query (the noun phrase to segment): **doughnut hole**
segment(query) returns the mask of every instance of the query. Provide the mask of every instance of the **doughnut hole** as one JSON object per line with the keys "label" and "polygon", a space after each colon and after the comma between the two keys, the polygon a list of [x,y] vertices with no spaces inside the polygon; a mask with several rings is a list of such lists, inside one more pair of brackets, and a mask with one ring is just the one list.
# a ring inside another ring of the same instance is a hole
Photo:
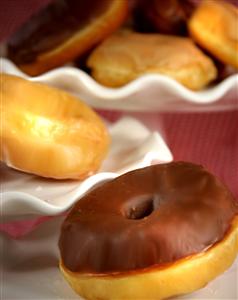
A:
{"label": "doughnut hole", "polygon": [[144,219],[144,218],[148,217],[158,208],[159,204],[158,197],[155,195],[143,195],[133,198],[129,201],[124,209],[123,214],[127,219],[136,220]]}

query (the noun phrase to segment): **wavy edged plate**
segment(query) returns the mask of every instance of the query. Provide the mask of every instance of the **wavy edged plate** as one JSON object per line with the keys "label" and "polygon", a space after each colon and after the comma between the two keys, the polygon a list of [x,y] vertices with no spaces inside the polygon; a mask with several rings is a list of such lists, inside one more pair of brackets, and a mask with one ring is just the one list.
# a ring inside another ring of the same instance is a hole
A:
{"label": "wavy edged plate", "polygon": [[147,166],[154,162],[162,163],[163,162],[168,162],[172,160],[172,156],[168,148],[161,135],[157,132],[151,132],[139,122],[129,117],[125,117],[112,125],[108,125],[112,140],[111,148],[107,157],[98,173],[82,181],[64,181],[50,180],[13,170],[1,164],[0,167],[2,187],[2,191],[0,195],[1,199],[2,217],[6,220],[34,214],[47,215],[55,215],[66,211],[75,202],[82,197],[85,193],[98,184],[131,170]]}
{"label": "wavy edged plate", "polygon": [[29,77],[23,73],[9,60],[5,58],[0,58],[0,64],[2,72],[17,75],[31,80],[48,84],[65,90],[81,98],[94,108],[103,109],[146,111],[213,111],[238,109],[238,74],[233,75],[218,84],[201,91],[194,92],[186,88],[171,78],[162,75],[154,74],[149,74],[142,76],[130,83],[120,88],[108,88],[99,84],[85,72],[74,67],[68,66],[58,68],[36,77]]}
{"label": "wavy edged plate", "polygon": [[[38,227],[35,231],[31,233],[27,236],[19,240],[10,239],[3,235],[0,235],[0,242],[3,252],[1,256],[1,261],[2,275],[1,279],[2,289],[1,293],[2,299],[9,300],[31,300],[35,299],[48,300],[84,300],[75,293],[63,278],[60,272],[58,266],[59,255],[57,247],[58,239],[62,218],[54,218]],[[205,287],[193,293],[175,298],[173,300],[192,300],[196,299],[205,300],[233,300],[238,299],[237,277],[238,275],[238,258],[231,268],[211,282]]]}

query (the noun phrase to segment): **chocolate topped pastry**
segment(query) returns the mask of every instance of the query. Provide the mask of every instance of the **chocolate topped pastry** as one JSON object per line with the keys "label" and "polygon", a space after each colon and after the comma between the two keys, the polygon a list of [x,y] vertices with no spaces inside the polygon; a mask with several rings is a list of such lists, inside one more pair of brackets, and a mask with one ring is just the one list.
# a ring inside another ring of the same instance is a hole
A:
{"label": "chocolate topped pastry", "polygon": [[185,162],[173,162],[171,163],[151,166],[129,172],[94,189],[75,204],[62,226],[59,244],[61,256],[60,267],[64,275],[76,292],[87,299],[151,299],[163,299],[176,295],[191,292],[203,286],[230,266],[236,257],[238,250],[238,205],[228,189],[214,176],[201,166]]}
{"label": "chocolate topped pastry", "polygon": [[143,32],[156,32],[168,34],[183,35],[187,35],[187,20],[196,6],[195,3],[190,0],[149,0],[151,1],[143,0],[138,0],[137,5],[134,10],[134,21],[136,29]]}
{"label": "chocolate topped pastry", "polygon": [[56,0],[39,14],[33,17],[22,27],[20,31],[9,40],[8,48],[9,50],[9,55],[15,62],[20,64],[25,63],[30,63],[36,60],[38,54],[52,49],[58,46],[74,35],[79,30],[86,26],[101,14],[110,4],[110,0],[94,0],[93,10],[89,1],[67,0]]}
{"label": "chocolate topped pastry", "polygon": [[100,41],[106,36],[115,30],[123,21],[127,14],[127,1],[115,0],[93,0],[93,6],[90,1],[78,0],[56,0],[44,9],[38,14],[33,16],[9,41],[8,46],[8,55],[23,71],[31,75],[36,75],[63,64],[82,54]]}
{"label": "chocolate topped pastry", "polygon": [[83,272],[96,273],[132,271],[166,263],[172,263],[179,259],[205,250],[223,238],[230,226],[230,222],[238,212],[238,206],[229,192],[217,179],[203,168],[189,163],[180,162],[161,165],[156,165],[130,172],[107,183],[91,192],[75,205],[64,223],[60,240],[61,254],[65,267],[74,272]]}

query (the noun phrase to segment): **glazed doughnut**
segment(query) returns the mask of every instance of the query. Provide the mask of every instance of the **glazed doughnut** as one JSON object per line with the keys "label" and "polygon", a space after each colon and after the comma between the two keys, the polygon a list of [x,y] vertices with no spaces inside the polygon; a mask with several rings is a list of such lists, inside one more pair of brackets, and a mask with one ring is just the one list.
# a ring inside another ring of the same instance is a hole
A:
{"label": "glazed doughnut", "polygon": [[67,179],[71,178],[82,179],[97,171],[106,155],[108,150],[109,142],[109,136],[106,127],[98,115],[84,103],[78,99],[60,90],[13,76],[5,74],[0,74],[1,84],[1,108],[2,126],[0,135],[1,145],[1,152],[0,159],[10,167],[29,173],[35,174],[40,176],[61,179]]}
{"label": "glazed doughnut", "polygon": [[238,69],[238,8],[231,4],[222,0],[218,1],[203,0],[196,10],[189,21],[188,25],[189,31],[193,39],[201,46],[208,51],[223,63],[228,64]]}
{"label": "glazed doughnut", "polygon": [[15,35],[9,40],[8,47],[8,56],[22,71],[32,76],[38,75],[59,66],[71,61],[84,54],[119,27],[126,17],[128,10],[128,4],[127,0],[93,0],[93,6],[91,1],[79,0],[56,0],[37,15],[33,16]]}
{"label": "glazed doughnut", "polygon": [[122,31],[112,35],[101,43],[90,55],[87,64],[92,72],[92,76],[99,82],[104,85],[112,87],[116,87],[124,85],[144,74],[154,73],[161,74],[171,77],[190,89],[197,90],[201,89],[217,77],[217,72],[216,68],[212,60],[208,57],[188,38],[155,34],[149,34],[135,33],[127,31]]}
{"label": "glazed doughnut", "polygon": [[183,162],[174,162],[166,164],[155,165],[129,172],[94,189],[76,203],[63,223],[59,243],[61,257],[60,268],[67,281],[78,294],[90,300],[103,299],[125,299],[129,300],[142,299],[162,299],[185,293],[189,293],[204,286],[210,281],[223,272],[233,263],[238,251],[238,205],[229,191],[219,180],[202,167],[191,163]]}

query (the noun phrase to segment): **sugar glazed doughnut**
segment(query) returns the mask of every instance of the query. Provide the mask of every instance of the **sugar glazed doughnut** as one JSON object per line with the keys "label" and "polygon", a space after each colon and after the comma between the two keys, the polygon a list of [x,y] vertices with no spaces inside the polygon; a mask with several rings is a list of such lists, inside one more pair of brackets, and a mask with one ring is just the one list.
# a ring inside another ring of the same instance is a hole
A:
{"label": "sugar glazed doughnut", "polygon": [[194,90],[198,90],[203,88],[216,78],[217,74],[216,68],[212,60],[207,56],[195,45],[191,39],[181,37],[148,33],[145,34],[126,31],[121,31],[112,35],[102,42],[90,55],[87,64],[92,72],[92,76],[99,82],[104,85],[112,87],[122,86],[139,77],[146,74],[161,74],[172,78],[179,82],[188,88]]}
{"label": "sugar glazed doughnut", "polygon": [[109,137],[108,132],[104,124],[98,115],[90,108],[80,100],[60,90],[13,76],[5,74],[0,74],[1,84],[1,108],[2,126],[0,136],[1,141],[0,146],[1,152],[0,159],[10,167],[26,172],[45,177],[60,179],[82,179],[97,171],[106,155],[109,147]]}
{"label": "sugar glazed doughnut", "polygon": [[127,0],[95,0],[91,1],[79,0],[56,0],[44,9],[39,14],[35,15],[13,35],[8,44],[8,56],[22,71],[32,76],[35,76],[71,61],[83,55],[107,36],[117,29],[123,22],[127,15],[128,11],[128,4]]}
{"label": "sugar glazed doughnut", "polygon": [[232,66],[238,69],[238,8],[230,3],[220,0],[215,1],[203,0],[194,13],[189,21],[188,25],[189,31],[193,39],[201,46],[212,54],[218,59],[224,63]]}
{"label": "sugar glazed doughnut", "polygon": [[191,163],[181,162],[174,162],[167,164],[155,165],[133,171],[119,177],[96,188],[75,204],[62,226],[59,244],[61,256],[60,267],[66,279],[78,294],[90,300],[103,299],[149,299],[162,299],[180,294],[189,293],[203,287],[210,281],[230,267],[238,253],[238,206],[231,194],[221,182],[202,167]]}

